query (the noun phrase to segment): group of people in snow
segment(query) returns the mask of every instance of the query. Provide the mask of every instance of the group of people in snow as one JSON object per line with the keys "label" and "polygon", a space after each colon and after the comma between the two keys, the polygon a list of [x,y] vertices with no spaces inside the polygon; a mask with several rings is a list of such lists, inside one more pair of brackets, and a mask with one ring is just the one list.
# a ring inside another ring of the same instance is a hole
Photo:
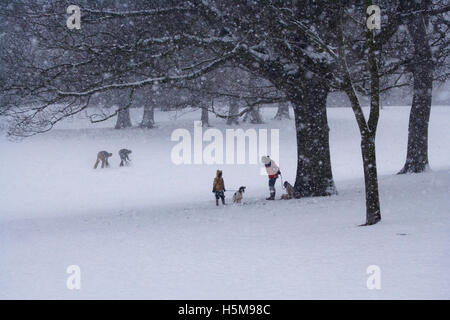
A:
{"label": "group of people in snow", "polygon": [[[273,160],[268,156],[262,156],[261,161],[265,166],[266,171],[268,176],[268,181],[270,196],[265,200],[275,200],[276,191],[275,184],[281,173],[280,169],[274,160]],[[225,205],[225,194],[226,190],[222,171],[217,169],[216,176],[213,182],[213,187],[212,191],[215,195],[216,201],[216,206],[220,205],[219,204],[219,199],[221,199],[222,204]],[[285,181],[283,185],[286,191],[286,193],[281,196],[281,199],[286,200],[294,198],[294,188],[289,182]]]}

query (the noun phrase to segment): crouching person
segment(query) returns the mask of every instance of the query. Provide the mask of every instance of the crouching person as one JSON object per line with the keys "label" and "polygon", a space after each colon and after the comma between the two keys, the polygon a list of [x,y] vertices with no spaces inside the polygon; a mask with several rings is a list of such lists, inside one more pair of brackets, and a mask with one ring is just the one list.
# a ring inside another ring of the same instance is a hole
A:
{"label": "crouching person", "polygon": [[226,191],[225,188],[224,181],[222,177],[222,172],[221,170],[217,170],[216,175],[213,182],[213,188],[212,192],[215,193],[216,202],[216,206],[220,205],[219,204],[219,197],[221,200],[223,205],[225,205],[225,196],[224,192]]}
{"label": "crouching person", "polygon": [[285,181],[284,183],[284,187],[286,190],[286,194],[283,194],[281,197],[282,200],[286,200],[293,199],[295,194],[295,190],[291,184],[289,182]]}

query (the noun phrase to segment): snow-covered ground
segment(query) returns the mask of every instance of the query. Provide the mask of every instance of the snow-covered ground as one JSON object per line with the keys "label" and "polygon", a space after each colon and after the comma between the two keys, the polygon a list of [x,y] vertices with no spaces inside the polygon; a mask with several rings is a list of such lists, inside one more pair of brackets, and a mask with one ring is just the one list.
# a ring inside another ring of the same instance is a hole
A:
{"label": "snow-covered ground", "polygon": [[[178,128],[193,130],[193,120],[199,119],[199,112],[156,112],[156,130],[129,129],[120,131],[112,129],[113,120],[94,127],[82,118],[64,122],[51,132],[33,137],[19,143],[0,138],[0,298],[60,298],[64,299],[107,298],[193,299],[198,298],[260,299],[335,298],[351,299],[404,298],[450,298],[450,130],[450,107],[434,107],[431,114],[429,155],[432,171],[417,175],[394,175],[403,165],[406,149],[409,107],[387,107],[382,110],[377,140],[377,156],[380,178],[382,222],[372,227],[358,227],[365,215],[362,170],[358,131],[351,109],[333,108],[328,110],[333,171],[339,196],[270,202],[263,201],[268,192],[267,177],[260,175],[260,165],[174,165],[171,160],[171,150],[176,143],[170,140],[171,133]],[[243,128],[280,128],[280,164],[284,178],[292,182],[295,175],[295,130],[292,120],[271,120],[276,109],[264,109],[265,124],[256,126],[244,123]],[[243,204],[216,207],[211,189],[215,170],[223,169],[226,188],[235,189],[241,185],[247,186]],[[81,269],[81,290],[68,290],[66,267],[77,264]],[[369,290],[366,286],[368,265],[378,265],[381,270],[381,290]],[[114,153],[109,170],[92,170],[98,150],[107,150]],[[119,168],[117,151],[124,146],[133,150],[131,167]],[[211,124],[223,131],[226,127],[221,119],[212,119]],[[139,123],[140,111],[133,112],[134,123]],[[277,182],[278,197],[282,190]]]}

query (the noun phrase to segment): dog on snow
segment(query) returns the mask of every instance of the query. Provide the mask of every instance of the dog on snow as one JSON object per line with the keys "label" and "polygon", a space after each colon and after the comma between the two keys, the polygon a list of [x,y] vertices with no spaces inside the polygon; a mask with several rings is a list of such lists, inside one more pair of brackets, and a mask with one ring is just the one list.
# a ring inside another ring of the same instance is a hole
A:
{"label": "dog on snow", "polygon": [[243,198],[243,194],[245,191],[246,186],[241,186],[238,191],[235,192],[233,196],[233,203],[241,203],[241,201]]}

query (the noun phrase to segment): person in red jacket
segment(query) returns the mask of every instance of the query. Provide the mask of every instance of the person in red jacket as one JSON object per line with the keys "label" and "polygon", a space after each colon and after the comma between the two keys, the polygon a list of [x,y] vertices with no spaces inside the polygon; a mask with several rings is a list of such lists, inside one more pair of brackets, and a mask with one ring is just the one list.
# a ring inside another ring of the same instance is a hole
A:
{"label": "person in red jacket", "polygon": [[262,156],[261,160],[263,164],[264,164],[268,175],[269,181],[269,186],[270,196],[265,200],[274,200],[275,198],[276,191],[275,186],[276,181],[281,172],[274,160],[270,159],[270,157],[268,156]]}

